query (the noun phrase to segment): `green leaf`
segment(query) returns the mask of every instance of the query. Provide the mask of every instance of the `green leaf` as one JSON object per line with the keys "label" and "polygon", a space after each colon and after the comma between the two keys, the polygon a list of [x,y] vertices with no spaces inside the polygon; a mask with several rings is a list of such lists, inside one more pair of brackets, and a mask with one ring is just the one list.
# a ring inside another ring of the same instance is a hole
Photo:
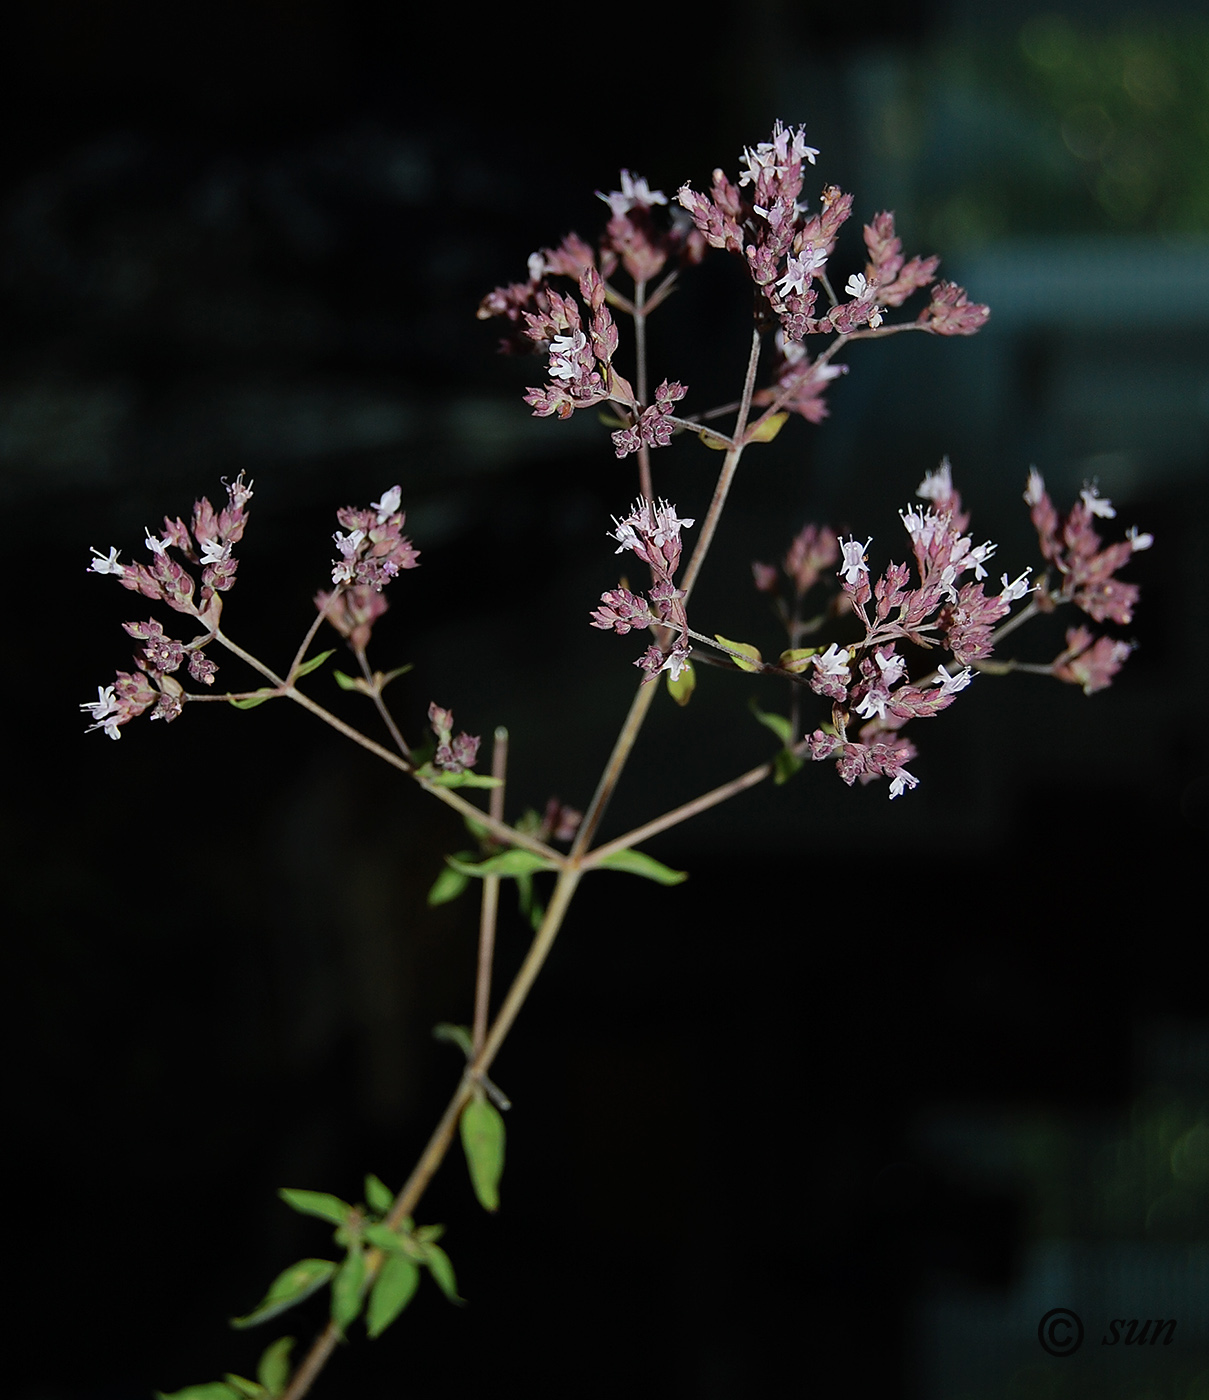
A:
{"label": "green leaf", "polygon": [[277,694],[276,690],[269,688],[263,688],[245,699],[230,698],[229,703],[235,708],[242,710],[249,710],[263,704],[267,699],[274,698]]}
{"label": "green leaf", "polygon": [[230,1386],[221,1382],[212,1382],[187,1387],[179,1391],[170,1393],[156,1392],[157,1400],[242,1400],[240,1394]]}
{"label": "green leaf", "polygon": [[482,878],[490,875],[508,878],[555,868],[552,862],[538,854],[519,847],[514,847],[478,863],[469,863],[452,856],[445,856],[446,862],[452,869],[468,876]]}
{"label": "green leaf", "polygon": [[352,1206],[331,1194],[320,1192],[287,1188],[281,1188],[278,1194],[291,1208],[300,1213],[320,1218],[337,1225],[343,1225],[353,1210]]}
{"label": "green leaf", "polygon": [[435,1243],[426,1245],[426,1257],[425,1262],[433,1278],[447,1298],[455,1304],[462,1304],[466,1301],[458,1295],[453,1267],[446,1253]]}
{"label": "green leaf", "polygon": [[436,770],[420,774],[427,781],[435,786],[450,788],[470,787],[475,788],[493,788],[501,786],[501,779],[467,770],[459,773],[454,773]]}
{"label": "green leaf", "polygon": [[793,674],[799,674],[808,669],[811,658],[823,649],[814,647],[786,650],[781,653],[778,662],[781,668]]}
{"label": "green leaf", "polygon": [[787,747],[792,743],[793,737],[792,727],[788,718],[779,714],[763,712],[757,706],[753,700],[750,704],[750,709],[756,719],[775,734],[783,746]]}
{"label": "green leaf", "polygon": [[326,1284],[338,1267],[334,1261],[319,1259],[305,1259],[283,1271],[273,1282],[261,1303],[250,1314],[231,1320],[231,1326],[241,1329],[257,1325],[301,1302]]}
{"label": "green leaf", "polygon": [[438,1023],[433,1030],[433,1037],[439,1040],[457,1045],[463,1052],[467,1058],[471,1057],[473,1050],[471,1033],[468,1027],[451,1023]]}
{"label": "green leaf", "polygon": [[379,1222],[368,1225],[364,1231],[365,1239],[374,1246],[389,1253],[410,1252],[401,1235],[383,1223]]}
{"label": "green leaf", "polygon": [[668,693],[677,704],[682,707],[687,705],[696,687],[696,674],[691,662],[686,661],[682,666],[678,677],[673,680],[671,670],[667,672],[666,682]]}
{"label": "green leaf", "polygon": [[293,679],[296,680],[318,669],[334,653],[335,647],[317,655],[302,663],[294,673]]}
{"label": "green leaf", "polygon": [[289,1378],[290,1368],[289,1357],[296,1340],[291,1336],[283,1336],[266,1348],[259,1361],[257,1371],[258,1380],[271,1396],[278,1396],[284,1391]]}
{"label": "green leaf", "polygon": [[439,1240],[445,1233],[446,1227],[442,1224],[432,1224],[423,1226],[415,1230],[415,1240],[422,1245]]}
{"label": "green leaf", "polygon": [[418,1286],[421,1271],[416,1262],[405,1254],[392,1253],[382,1266],[370,1295],[366,1320],[367,1333],[372,1338],[378,1337],[398,1316],[411,1300]]}
{"label": "green leaf", "polygon": [[379,684],[379,691],[383,690],[389,684],[394,680],[414,669],[414,663],[408,663],[395,668],[384,674],[378,673],[381,677]]}
{"label": "green leaf", "polygon": [[[745,643],[732,641],[715,633],[715,640],[739,655],[729,657],[740,670],[748,672],[754,672],[760,669],[761,653],[754,645]],[[742,658],[751,658],[746,661]]]}
{"label": "green leaf", "polygon": [[363,678],[350,676],[335,668],[332,674],[338,686],[345,691],[357,691],[364,694],[371,694]]}
{"label": "green leaf", "polygon": [[642,876],[664,885],[676,885],[688,878],[687,872],[674,870],[646,854],[639,851],[627,848],[610,854],[594,864],[595,868],[616,870]]}
{"label": "green leaf", "polygon": [[502,1115],[487,1098],[476,1096],[464,1108],[460,1122],[461,1137],[475,1194],[485,1210],[495,1212],[499,1206],[499,1185],[504,1165],[506,1129]]}
{"label": "green leaf", "polygon": [[745,442],[771,442],[778,434],[789,416],[789,412],[779,412],[759,421],[746,435]]}
{"label": "green leaf", "polygon": [[521,915],[527,919],[535,932],[540,926],[545,914],[544,904],[535,897],[532,875],[524,874],[515,877],[517,886],[518,908]]}
{"label": "green leaf", "polygon": [[366,1203],[375,1214],[383,1214],[389,1211],[394,1199],[393,1193],[376,1175],[367,1174],[365,1181],[365,1195]]}
{"label": "green leaf", "polygon": [[804,766],[803,760],[788,748],[783,748],[776,756],[774,760],[774,783],[779,786],[786,782]]}
{"label": "green leaf", "polygon": [[[471,877],[462,871],[447,866],[439,875],[428,892],[427,904],[432,907],[451,901],[459,897],[471,883]],[[457,858],[465,862],[473,853],[461,852]]]}
{"label": "green leaf", "polygon": [[732,444],[725,438],[707,429],[699,429],[697,434],[703,445],[712,450],[724,451],[730,448]]}
{"label": "green leaf", "polygon": [[343,1332],[360,1313],[362,1304],[362,1288],[365,1277],[365,1261],[363,1253],[359,1246],[355,1246],[349,1252],[337,1272],[332,1283],[331,1318],[336,1325]]}
{"label": "green leaf", "polygon": [[265,1388],[259,1383],[232,1373],[226,1373],[223,1378],[225,1383],[233,1389],[244,1400],[256,1400],[266,1394]]}

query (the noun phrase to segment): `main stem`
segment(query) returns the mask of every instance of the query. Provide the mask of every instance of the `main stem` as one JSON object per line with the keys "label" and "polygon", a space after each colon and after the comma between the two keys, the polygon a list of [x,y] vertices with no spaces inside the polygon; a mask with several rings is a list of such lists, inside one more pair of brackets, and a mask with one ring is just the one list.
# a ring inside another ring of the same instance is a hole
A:
{"label": "main stem", "polygon": [[[561,865],[550,903],[522,964],[493,1023],[471,1060],[420,1158],[385,1220],[394,1229],[413,1212],[453,1141],[461,1112],[497,1056],[550,952],[584,871],[581,865],[639,735],[656,693],[656,683],[646,682],[639,687],[566,860]],[[750,410],[760,347],[759,333],[754,331],[732,448],[727,453],[683,586],[686,597],[703,567],[743,449],[742,439]],[[340,1330],[330,1321],[316,1338],[281,1400],[303,1400],[340,1340]],[[767,764],[688,806],[700,811],[767,776]],[[294,698],[368,747],[368,741],[279,680],[257,663],[252,664]],[[365,1288],[370,1288],[383,1259],[377,1250],[367,1254]],[[397,766],[404,766],[386,749],[379,752]],[[517,833],[509,831],[508,839],[516,842]]]}

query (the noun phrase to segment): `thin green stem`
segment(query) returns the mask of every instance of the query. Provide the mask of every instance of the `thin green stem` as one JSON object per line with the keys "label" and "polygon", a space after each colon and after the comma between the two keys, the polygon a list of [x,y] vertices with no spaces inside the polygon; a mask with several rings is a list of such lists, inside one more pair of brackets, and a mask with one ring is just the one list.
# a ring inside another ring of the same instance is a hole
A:
{"label": "thin green stem", "polygon": [[[486,1037],[500,884],[499,876],[485,876],[482,881],[479,941],[474,1017],[472,1034],[473,1056],[477,1057],[481,1051]],[[503,820],[508,751],[508,730],[498,726],[493,734],[492,775],[499,780],[499,785],[490,792],[489,815],[498,822]]]}
{"label": "thin green stem", "polygon": [[292,681],[322,623],[327,619],[330,608],[343,591],[343,585],[337,585],[321,609],[317,610],[316,615],[298,648],[287,673],[288,678]]}
{"label": "thin green stem", "polygon": [[370,670],[364,648],[356,648],[355,653],[364,678],[370,689],[371,697],[379,714],[404,758],[410,760],[411,752],[396,724],[381,694],[380,682]]}

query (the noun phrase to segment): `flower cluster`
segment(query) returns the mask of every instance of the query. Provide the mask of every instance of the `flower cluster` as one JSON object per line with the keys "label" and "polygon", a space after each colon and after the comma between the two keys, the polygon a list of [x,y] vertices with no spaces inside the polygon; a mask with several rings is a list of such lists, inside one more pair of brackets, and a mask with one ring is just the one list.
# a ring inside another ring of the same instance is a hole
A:
{"label": "flower cluster", "polygon": [[645,673],[644,681],[665,670],[678,680],[692,648],[687,643],[687,624],[682,591],[676,588],[673,580],[682,552],[680,529],[693,526],[695,520],[677,518],[675,507],[660,499],[658,504],[644,499],[635,503],[630,514],[623,519],[614,518],[615,529],[608,534],[618,542],[617,554],[629,550],[650,567],[653,582],[644,599],[623,587],[601,594],[601,607],[591,612],[592,626],[624,635],[634,629],[663,625],[674,632],[670,647],[653,645],[634,663]]}
{"label": "flower cluster", "polygon": [[[915,755],[914,746],[897,732],[910,720],[932,717],[947,708],[972,679],[971,662],[991,655],[993,626],[1007,616],[1013,603],[1030,591],[1027,570],[1011,583],[1004,573],[999,594],[987,597],[983,582],[996,546],[988,541],[975,546],[946,460],[936,472],[929,473],[916,491],[927,507],[911,507],[900,513],[911,542],[919,582],[912,588],[909,566],[893,563],[872,583],[865,554],[871,541],[839,540],[841,587],[866,634],[861,642],[845,650],[834,644],[811,658],[810,688],[833,703],[830,730],[817,729],[806,744],[813,760],[833,759],[846,783],[889,777],[891,799],[918,783],[903,765]],[[942,664],[921,684],[910,684],[904,657],[896,649],[901,641],[927,648],[943,644],[961,666],[951,674]],[[848,736],[853,717],[865,721],[856,740]]]}
{"label": "flower cluster", "polygon": [[1096,518],[1111,519],[1116,517],[1116,508],[1091,485],[1085,486],[1078,501],[1064,519],[1060,518],[1048,495],[1041,474],[1032,469],[1024,496],[1046,560],[1056,568],[1061,580],[1056,601],[1070,601],[1098,622],[1111,621],[1125,626],[1131,622],[1138,595],[1138,587],[1113,577],[1134,554],[1152,546],[1154,537],[1132,528],[1124,540],[1106,546],[1092,524]]}
{"label": "flower cluster", "polygon": [[[716,169],[708,196],[684,184],[677,197],[709,244],[743,257],[753,281],[782,330],[782,363],[777,385],[787,398],[800,398],[809,406],[803,415],[818,420],[817,392],[808,394],[810,363],[785,350],[810,334],[829,333],[850,334],[861,328],[880,329],[885,309],[901,305],[911,294],[933,282],[939,261],[936,257],[904,259],[891,212],[880,213],[863,229],[868,259],[863,272],[849,276],[844,288],[848,301],[835,300],[826,313],[816,316],[817,282],[831,292],[825,274],[841,228],[852,213],[852,196],[831,185],[823,190],[818,212],[810,214],[801,198],[805,163],[814,164],[819,151],[806,144],[803,128],[788,128],[777,122],[770,141],[744,152],[738,186]],[[986,307],[969,303],[962,289],[941,282],[916,325],[937,334],[969,334],[981,327],[989,313]]]}
{"label": "flower cluster", "polygon": [[[218,626],[222,600],[218,595],[229,590],[234,584],[238,561],[233,557],[232,547],[242,539],[249,515],[247,504],[253,494],[251,483],[244,484],[242,473],[227,486],[228,504],[217,512],[206,497],[199,498],[195,505],[190,528],[179,518],[164,518],[164,531],[158,536],[147,529],[144,542],[152,557],[150,564],[121,564],[116,546],[105,555],[93,547],[89,569],[95,573],[115,575],[125,587],[153,600],[165,602],[175,610],[195,616],[212,629]],[[188,564],[201,567],[200,606],[193,601],[198,580],[168,552],[174,548]]]}
{"label": "flower cluster", "polygon": [[[153,619],[122,624],[129,635],[142,643],[135,656],[136,672],[117,672],[114,685],[98,688],[98,700],[80,705],[93,719],[88,731],[100,730],[117,740],[123,725],[153,707],[151,718],[170,722],[181,714],[184,690],[173,674],[185,664],[191,677],[200,684],[212,685],[217,666],[201,650],[217,631],[222,605],[220,594],[234,586],[237,564],[231,549],[242,537],[248,520],[252,486],[241,475],[227,486],[228,504],[217,512],[205,496],[196,501],[190,527],[179,518],[165,518],[162,534],[145,531],[145,544],[152,557],[150,564],[122,564],[116,546],[104,554],[93,548],[89,571],[117,577],[124,587],[191,616],[207,628],[205,633],[186,643],[167,636],[161,623]],[[173,550],[200,572],[200,593],[195,575],[169,552]]]}
{"label": "flower cluster", "polygon": [[[827,526],[808,523],[795,537],[782,563],[782,570],[792,586],[795,600],[800,601],[818,581],[823,571],[832,567],[840,557],[837,537],[833,535]],[[751,565],[756,586],[761,592],[775,594],[780,590],[776,567],[756,561]]]}
{"label": "flower cluster", "polygon": [[680,383],[670,383],[665,379],[656,389],[655,402],[640,413],[632,426],[612,433],[616,454],[619,459],[639,450],[640,446],[659,447],[669,445],[674,425],[673,405],[685,396],[687,391]]}
{"label": "flower cluster", "polygon": [[455,738],[452,733],[454,721],[452,712],[434,704],[429,704],[428,715],[431,727],[437,741],[433,762],[436,768],[446,773],[457,774],[464,772],[475,765],[481,740],[480,736],[472,736],[460,731]]}
{"label": "flower cluster", "polygon": [[419,567],[419,552],[402,532],[406,514],[400,510],[402,489],[396,484],[368,508],[345,507],[337,511],[337,519],[348,533],[337,532],[333,535],[340,558],[332,563],[333,591],[320,591],[315,598],[316,606],[356,652],[367,648],[374,623],[389,607],[382,590],[400,571]]}

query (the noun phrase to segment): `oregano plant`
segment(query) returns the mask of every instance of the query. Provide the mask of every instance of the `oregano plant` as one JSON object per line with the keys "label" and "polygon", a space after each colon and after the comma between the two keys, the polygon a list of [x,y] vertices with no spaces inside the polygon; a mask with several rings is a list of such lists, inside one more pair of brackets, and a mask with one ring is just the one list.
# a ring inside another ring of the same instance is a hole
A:
{"label": "oregano plant", "polygon": [[[1112,629],[1131,624],[1138,588],[1117,575],[1152,538],[1135,527],[1105,542],[1117,512],[1091,483],[1062,514],[1035,468],[1025,474],[1023,497],[1038,536],[1038,558],[999,568],[995,544],[973,532],[948,460],[927,473],[900,514],[905,536],[889,549],[811,521],[767,547],[781,564],[752,563],[752,603],[774,612],[785,637],[777,656],[714,630],[692,601],[741,462],[798,418],[817,426],[827,415],[827,387],[848,368],[839,357],[849,343],[903,334],[972,336],[990,311],[938,276],[937,257],[904,256],[892,213],[874,213],[858,238],[845,239],[854,200],[833,184],[815,198],[806,181],[818,155],[800,129],[777,124],[769,139],[742,153],[736,180],[715,169],[707,193],[686,183],[672,198],[625,170],[618,189],[600,195],[609,215],[595,244],[572,235],[531,255],[525,279],[487,294],[477,314],[502,325],[504,350],[531,356],[539,382],[523,396],[534,415],[564,419],[586,409],[602,418],[616,459],[633,459],[633,492],[601,526],[602,568],[611,552],[625,575],[583,606],[585,625],[618,634],[617,663],[638,668],[634,695],[595,789],[577,809],[552,799],[543,812],[507,813],[508,734],[497,728],[489,753],[434,699],[422,721],[392,709],[388,687],[410,667],[369,658],[375,625],[421,562],[397,484],[370,503],[337,508],[332,566],[292,657],[266,660],[245,650],[226,617],[254,487],[237,476],[217,509],[206,497],[144,538],[145,561],[125,563],[118,547],[94,551],[90,569],[169,611],[124,624],[136,647],[133,663],[85,705],[91,728],[116,740],[139,715],[170,724],[202,702],[248,708],[288,700],[397,771],[421,796],[453,808],[466,824],[467,842],[431,874],[430,905],[478,892],[480,920],[473,1023],[435,1028],[464,1059],[444,1112],[399,1190],[370,1174],[358,1203],[313,1188],[282,1188],[282,1202],[329,1231],[330,1248],[284,1266],[255,1305],[231,1320],[235,1329],[263,1328],[315,1293],[329,1293],[328,1322],[306,1348],[283,1335],[268,1342],[253,1379],[232,1373],[175,1392],[176,1400],[298,1399],[309,1392],[338,1343],[359,1328],[376,1340],[401,1316],[421,1286],[461,1301],[441,1224],[418,1222],[426,1188],[457,1141],[483,1209],[500,1210],[509,1102],[490,1074],[584,882],[604,869],[672,886],[687,878],[640,849],[652,837],[765,782],[811,781],[811,765],[829,765],[846,785],[876,783],[910,807],[917,722],[938,716],[994,675],[1023,670],[1096,692],[1109,685],[1133,647]],[[763,698],[750,704],[736,692],[736,712],[769,732],[768,759],[606,841],[598,839],[602,820],[653,704],[688,706],[707,669],[717,684],[755,676]],[[737,259],[746,274],[751,311],[745,370],[728,404],[697,406],[688,385],[648,363],[647,324],[676,287],[692,293],[694,268],[714,255]],[[506,882],[534,932],[526,957],[501,1000],[492,996],[497,907]],[[657,487],[659,452],[712,452],[718,467],[711,494],[691,504],[669,502]],[[1073,619],[1058,655],[1030,660],[1001,654],[1002,642],[1032,619],[1063,608]],[[346,719],[340,690],[366,703],[366,725]],[[237,683],[220,680],[220,663],[236,663]]]}

